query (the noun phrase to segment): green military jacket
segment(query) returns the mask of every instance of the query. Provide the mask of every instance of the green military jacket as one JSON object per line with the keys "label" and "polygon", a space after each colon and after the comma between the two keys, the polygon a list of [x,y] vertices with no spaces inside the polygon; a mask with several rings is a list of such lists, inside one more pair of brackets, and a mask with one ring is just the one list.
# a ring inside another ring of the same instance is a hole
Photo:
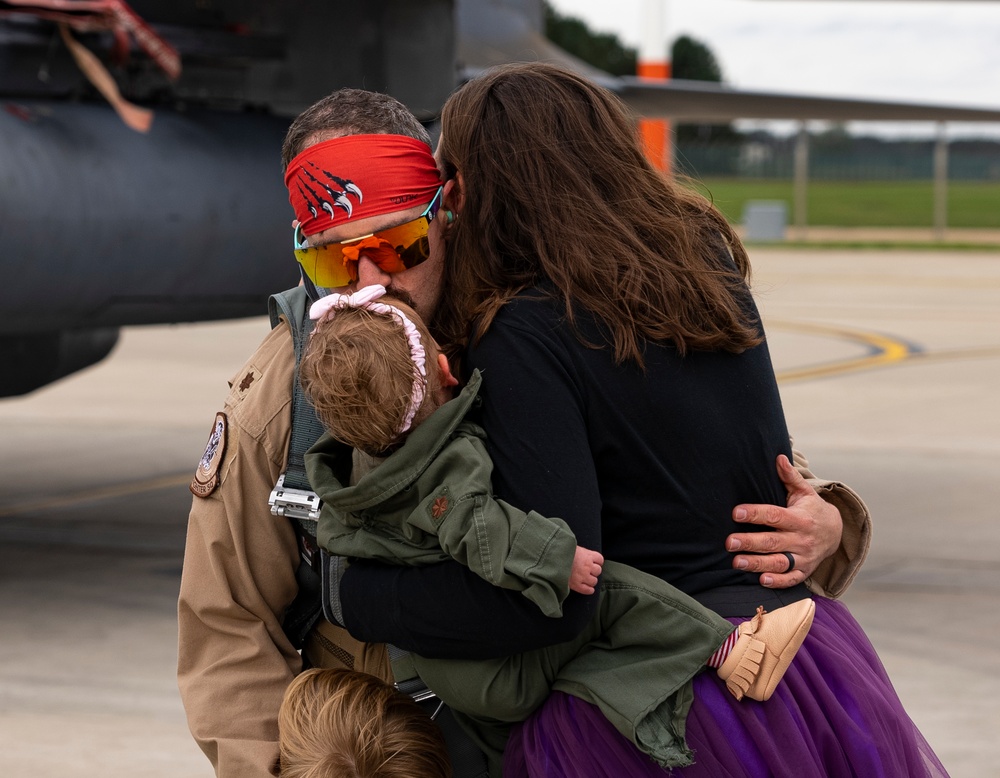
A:
{"label": "green military jacket", "polygon": [[316,532],[319,544],[335,555],[379,560],[394,564],[423,565],[454,558],[493,585],[522,592],[550,617],[562,616],[562,604],[569,592],[569,576],[577,542],[565,521],[519,510],[493,497],[491,485],[492,464],[485,447],[485,431],[465,418],[477,402],[481,378],[477,370],[461,393],[432,414],[409,434],[403,446],[350,487],[351,449],[325,434],[304,456],[310,483],[324,503]]}

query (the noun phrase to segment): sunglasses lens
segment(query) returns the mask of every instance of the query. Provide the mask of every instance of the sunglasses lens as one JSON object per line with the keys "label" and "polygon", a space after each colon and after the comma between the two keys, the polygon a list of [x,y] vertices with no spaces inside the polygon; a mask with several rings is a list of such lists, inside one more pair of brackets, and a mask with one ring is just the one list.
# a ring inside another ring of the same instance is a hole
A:
{"label": "sunglasses lens", "polygon": [[426,235],[419,238],[410,245],[406,247],[398,247],[397,252],[404,266],[408,269],[420,264],[428,259],[430,251],[429,241]]}
{"label": "sunglasses lens", "polygon": [[376,234],[378,237],[385,241],[394,248],[404,268],[408,269],[421,263],[429,257],[429,248],[428,233],[429,225],[426,219],[422,218],[416,222],[411,222]]}
{"label": "sunglasses lens", "polygon": [[345,266],[342,250],[335,244],[314,248],[299,249],[295,251],[296,258],[305,273],[313,283],[320,287],[333,288],[345,286],[356,279],[356,272],[352,273],[354,266],[350,264]]}

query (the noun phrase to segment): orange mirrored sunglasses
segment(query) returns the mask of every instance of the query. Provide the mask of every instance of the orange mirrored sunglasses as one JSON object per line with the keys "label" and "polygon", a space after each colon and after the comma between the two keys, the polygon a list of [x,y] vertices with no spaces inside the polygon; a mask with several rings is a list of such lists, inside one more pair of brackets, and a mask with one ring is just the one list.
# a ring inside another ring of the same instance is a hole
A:
{"label": "orange mirrored sunglasses", "polygon": [[308,246],[299,226],[295,227],[293,238],[294,255],[310,280],[319,287],[333,288],[345,286],[357,280],[357,262],[362,253],[386,272],[393,273],[414,267],[425,261],[429,256],[428,231],[441,205],[442,187],[437,192],[423,213],[415,219],[400,225],[342,242],[333,242],[314,247]]}

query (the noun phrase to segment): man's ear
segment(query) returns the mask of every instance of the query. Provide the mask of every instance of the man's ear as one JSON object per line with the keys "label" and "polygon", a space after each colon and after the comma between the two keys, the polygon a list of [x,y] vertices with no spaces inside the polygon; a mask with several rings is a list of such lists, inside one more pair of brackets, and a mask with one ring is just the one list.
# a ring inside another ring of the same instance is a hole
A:
{"label": "man's ear", "polygon": [[461,211],[464,204],[464,184],[462,174],[458,171],[454,177],[445,182],[443,190],[443,203],[446,208],[453,211],[457,214]]}
{"label": "man's ear", "polygon": [[442,387],[451,387],[456,386],[460,383],[453,375],[451,371],[448,359],[443,353],[439,353],[437,359],[439,371],[440,383]]}

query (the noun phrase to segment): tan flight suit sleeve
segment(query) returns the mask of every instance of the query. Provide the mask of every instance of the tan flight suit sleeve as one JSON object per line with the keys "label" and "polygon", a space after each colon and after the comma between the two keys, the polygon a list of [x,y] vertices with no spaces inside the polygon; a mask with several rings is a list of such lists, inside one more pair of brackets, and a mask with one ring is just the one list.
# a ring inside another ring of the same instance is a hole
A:
{"label": "tan flight suit sleeve", "polygon": [[286,462],[290,425],[291,383],[294,373],[294,353],[289,328],[283,325],[272,330],[252,358],[233,379],[224,410],[226,416],[225,449],[219,464],[220,484],[206,497],[194,496],[189,520],[178,607],[179,647],[178,680],[190,730],[221,778],[256,778],[277,774],[277,713],[287,685],[301,667],[300,657],[284,635],[281,618],[297,592],[295,573],[299,560],[298,543],[290,520],[270,514],[267,498]]}
{"label": "tan flight suit sleeve", "polygon": [[813,593],[832,598],[841,596],[855,578],[867,555],[871,541],[872,523],[870,512],[860,497],[849,487],[839,482],[818,479],[811,471],[804,455],[793,448],[793,465],[823,499],[839,509],[843,522],[843,532],[840,546],[835,553],[822,562],[815,572],[806,580],[806,584]]}

